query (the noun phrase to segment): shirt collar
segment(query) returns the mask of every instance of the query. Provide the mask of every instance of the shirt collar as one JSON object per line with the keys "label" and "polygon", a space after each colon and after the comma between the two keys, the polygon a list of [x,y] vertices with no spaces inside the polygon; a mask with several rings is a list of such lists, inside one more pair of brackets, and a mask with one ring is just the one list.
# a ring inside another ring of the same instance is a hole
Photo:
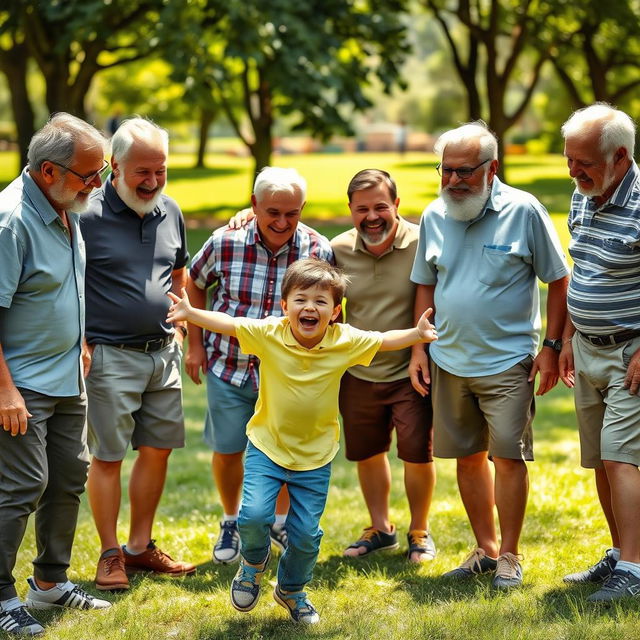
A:
{"label": "shirt collar", "polygon": [[48,225],[60,217],[51,204],[43,192],[31,176],[26,166],[22,173],[23,191],[27,195],[33,206],[45,225]]}
{"label": "shirt collar", "polygon": [[[268,251],[272,253],[263,242],[258,229],[256,218],[254,218],[247,224],[246,231],[247,244],[250,245],[260,244]],[[301,244],[301,230],[308,228],[299,221],[293,235],[289,241],[274,253],[277,255],[291,247],[299,248]]]}
{"label": "shirt collar", "polygon": [[[103,188],[105,195],[105,199],[112,210],[117,213],[120,213],[126,210],[130,211],[138,217],[138,213],[129,208],[119,196],[112,181],[112,175],[109,175],[102,188]],[[160,198],[159,202],[150,214],[155,215],[166,215],[166,208],[162,198]]]}

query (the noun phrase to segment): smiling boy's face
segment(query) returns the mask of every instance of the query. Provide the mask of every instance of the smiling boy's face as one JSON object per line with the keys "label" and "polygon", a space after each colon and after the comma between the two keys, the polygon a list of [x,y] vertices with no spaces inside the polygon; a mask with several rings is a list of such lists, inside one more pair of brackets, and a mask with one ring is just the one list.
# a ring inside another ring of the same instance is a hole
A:
{"label": "smiling boy's face", "polygon": [[281,304],[284,314],[288,317],[293,335],[302,346],[309,349],[317,345],[323,338],[330,322],[336,320],[341,310],[341,305],[334,305],[333,294],[330,288],[326,288],[315,285],[306,289],[293,288],[286,299],[281,300]]}

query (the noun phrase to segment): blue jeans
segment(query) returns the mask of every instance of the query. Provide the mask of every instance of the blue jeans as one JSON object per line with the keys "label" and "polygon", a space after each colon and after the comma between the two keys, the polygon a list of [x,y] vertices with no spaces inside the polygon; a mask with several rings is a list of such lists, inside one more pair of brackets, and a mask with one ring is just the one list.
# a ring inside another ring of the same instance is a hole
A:
{"label": "blue jeans", "polygon": [[238,526],[242,543],[241,552],[245,561],[254,565],[262,563],[267,557],[270,547],[269,528],[274,523],[276,498],[283,484],[287,484],[291,504],[286,523],[288,546],[282,555],[278,567],[278,583],[283,590],[293,592],[303,590],[305,585],[311,580],[323,532],[319,524],[326,502],[331,471],[330,463],[320,468],[307,471],[293,471],[278,465],[249,442],[246,450],[243,493],[238,522]]}

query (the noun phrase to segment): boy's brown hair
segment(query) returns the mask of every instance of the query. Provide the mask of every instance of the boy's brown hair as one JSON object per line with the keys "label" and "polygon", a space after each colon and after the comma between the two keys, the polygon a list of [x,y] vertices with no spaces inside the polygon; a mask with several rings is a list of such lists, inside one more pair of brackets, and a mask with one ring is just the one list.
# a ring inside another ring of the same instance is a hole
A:
{"label": "boy's brown hair", "polygon": [[293,289],[306,289],[315,286],[331,290],[335,307],[341,304],[349,279],[342,270],[321,259],[311,257],[298,260],[292,263],[287,269],[284,276],[281,289],[281,296],[284,301]]}

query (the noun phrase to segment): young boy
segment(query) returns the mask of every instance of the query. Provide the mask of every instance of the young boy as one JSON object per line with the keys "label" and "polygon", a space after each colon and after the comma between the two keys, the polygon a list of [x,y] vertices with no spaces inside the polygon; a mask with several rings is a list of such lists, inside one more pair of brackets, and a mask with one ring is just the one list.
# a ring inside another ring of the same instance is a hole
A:
{"label": "young boy", "polygon": [[430,342],[438,338],[428,319],[432,310],[426,310],[415,328],[381,333],[360,330],[345,324],[333,324],[340,314],[347,279],[341,271],[324,261],[309,258],[296,261],[289,266],[283,279],[281,302],[284,318],[271,317],[255,320],[192,308],[185,290],[181,299],[170,293],[173,302],[167,318],[170,322],[187,321],[213,331],[236,337],[243,352],[260,357],[262,376],[255,413],[247,425],[248,440],[242,501],[238,522],[242,546],[240,566],[231,586],[231,603],[238,611],[249,611],[255,607],[260,593],[260,582],[268,564],[270,547],[269,528],[274,520],[275,501],[282,485],[288,484],[291,505],[286,524],[290,543],[280,559],[274,599],[288,611],[294,622],[313,624],[319,621],[319,616],[303,590],[312,577],[322,535],[319,522],[325,506],[330,476],[330,464],[337,451],[339,438],[338,395],[340,380],[346,369],[356,364],[368,365],[378,350],[398,350],[420,342]]}

